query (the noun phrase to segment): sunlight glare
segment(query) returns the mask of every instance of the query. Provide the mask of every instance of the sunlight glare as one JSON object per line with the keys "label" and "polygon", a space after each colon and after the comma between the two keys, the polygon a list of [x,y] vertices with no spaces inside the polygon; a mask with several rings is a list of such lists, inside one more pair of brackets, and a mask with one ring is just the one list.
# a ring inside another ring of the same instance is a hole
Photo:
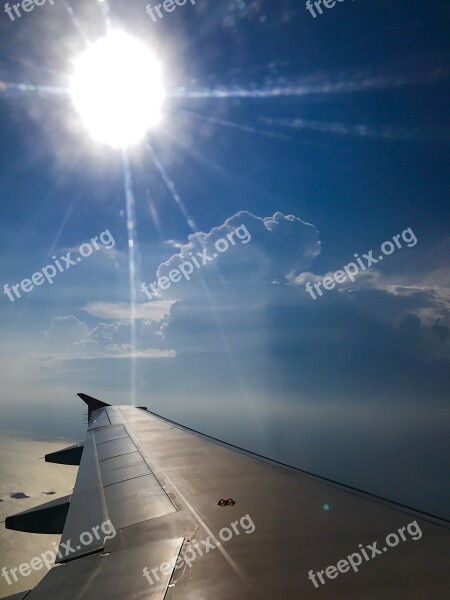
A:
{"label": "sunlight glare", "polygon": [[121,31],[114,31],[99,40],[74,61],[74,74],[71,80],[70,90],[73,102],[87,129],[93,138],[116,148],[124,148],[137,143],[143,139],[147,131],[159,123],[164,96],[164,92],[160,65],[147,47],[140,41]]}

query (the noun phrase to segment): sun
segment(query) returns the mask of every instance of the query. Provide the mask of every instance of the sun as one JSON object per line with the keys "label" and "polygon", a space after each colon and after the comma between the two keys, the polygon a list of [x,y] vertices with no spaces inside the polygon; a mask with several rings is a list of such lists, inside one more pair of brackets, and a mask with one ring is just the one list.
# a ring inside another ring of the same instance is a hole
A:
{"label": "sun", "polygon": [[74,72],[70,82],[70,92],[74,105],[90,135],[96,140],[116,148],[126,148],[137,143],[143,139],[148,131],[160,122],[165,94],[162,79],[161,66],[144,43],[121,31],[113,31],[90,46],[84,53],[74,60]]}

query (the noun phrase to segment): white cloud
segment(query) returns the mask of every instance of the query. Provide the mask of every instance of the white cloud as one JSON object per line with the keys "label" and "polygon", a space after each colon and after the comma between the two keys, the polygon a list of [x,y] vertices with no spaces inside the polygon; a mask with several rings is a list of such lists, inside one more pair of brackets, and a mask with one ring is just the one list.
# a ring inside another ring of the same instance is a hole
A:
{"label": "white cloud", "polygon": [[161,350],[156,348],[152,348],[141,351],[132,351],[130,345],[126,345],[122,347],[118,346],[112,346],[108,352],[90,352],[82,353],[84,352],[68,355],[48,355],[49,360],[53,358],[54,362],[60,362],[78,360],[116,359],[153,359],[174,358],[177,353],[173,350]]}
{"label": "white cloud", "polygon": [[44,334],[48,342],[59,347],[65,347],[82,339],[86,339],[89,334],[89,328],[85,323],[79,320],[73,315],[61,316],[54,318],[48,330],[45,331]]}
{"label": "white cloud", "polygon": [[[131,309],[129,304],[125,303],[117,303],[98,302],[94,303],[90,303],[82,309],[92,316],[109,320],[129,320],[131,317]],[[159,321],[170,315],[170,310],[174,302],[169,300],[163,300],[140,304],[135,305],[134,316],[135,319],[146,319],[155,321]]]}
{"label": "white cloud", "polygon": [[[155,320],[138,318],[133,323],[133,331],[130,321],[115,321],[111,323],[100,323],[91,329],[82,321],[73,316],[62,316],[54,319],[49,329],[45,333],[48,351],[44,358],[51,364],[63,361],[78,360],[88,360],[108,358],[116,359],[125,358],[153,359],[174,357],[177,353],[172,349],[163,347],[162,324]],[[134,348],[130,343],[134,338]],[[60,351],[57,355],[54,350]]]}
{"label": "white cloud", "polygon": [[290,273],[297,274],[309,267],[312,261],[320,252],[320,243],[317,228],[292,215],[285,215],[279,212],[270,217],[260,218],[246,211],[242,211],[234,215],[219,226],[211,229],[209,233],[199,232],[190,235],[186,244],[182,245],[179,251],[159,266],[156,276],[147,278],[146,282],[166,276],[174,269],[197,253],[204,251],[211,257],[216,254],[215,243],[243,225],[251,235],[251,240],[241,244],[238,239],[235,246],[230,245],[229,249],[214,260],[195,270],[189,282],[184,280],[171,286],[166,292],[160,292],[160,297],[175,299],[204,296],[206,285],[211,293],[226,288],[228,292],[242,294],[244,286],[251,287],[254,293],[254,285],[270,285],[273,281],[286,282]]}

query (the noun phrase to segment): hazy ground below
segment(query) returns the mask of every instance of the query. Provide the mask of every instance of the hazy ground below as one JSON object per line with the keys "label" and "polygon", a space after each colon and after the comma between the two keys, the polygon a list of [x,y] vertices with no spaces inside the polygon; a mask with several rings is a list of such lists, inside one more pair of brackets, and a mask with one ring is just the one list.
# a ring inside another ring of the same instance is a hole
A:
{"label": "hazy ground below", "polygon": [[[24,563],[30,563],[31,559],[54,548],[53,543],[59,542],[59,536],[27,534],[5,530],[3,521],[8,516],[70,494],[76,478],[77,468],[49,464],[41,459],[45,454],[70,445],[71,441],[37,441],[21,437],[14,437],[11,433],[10,437],[0,436],[0,454],[1,458],[0,471],[0,526],[0,571],[4,566],[9,570]],[[23,577],[17,572],[17,583],[11,575],[12,586],[8,584],[4,576],[0,577],[0,598],[34,587],[47,572],[45,567],[39,571],[34,571],[27,577]]]}

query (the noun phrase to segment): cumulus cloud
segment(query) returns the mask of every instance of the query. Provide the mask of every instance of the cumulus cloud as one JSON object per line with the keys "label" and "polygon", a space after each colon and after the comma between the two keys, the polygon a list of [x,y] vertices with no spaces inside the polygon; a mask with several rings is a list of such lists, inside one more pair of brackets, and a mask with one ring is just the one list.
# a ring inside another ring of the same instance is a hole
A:
{"label": "cumulus cloud", "polygon": [[87,338],[89,334],[89,329],[85,322],[78,320],[73,314],[68,316],[61,316],[54,318],[48,330],[44,332],[47,341],[55,347],[62,348],[67,347],[74,343]]}
{"label": "cumulus cloud", "polygon": [[[180,379],[187,388],[205,390],[221,398],[225,386],[229,395],[239,397],[246,389],[256,393],[297,397],[299,389],[310,398],[326,396],[382,396],[384,401],[407,394],[420,396],[426,387],[434,390],[434,398],[443,397],[445,362],[449,355],[448,298],[423,266],[419,273],[413,268],[386,271],[373,269],[361,274],[351,286],[343,286],[314,302],[304,290],[304,283],[325,277],[314,273],[314,260],[320,253],[319,233],[315,227],[295,216],[278,213],[262,219],[248,212],[239,212],[208,233],[197,232],[157,269],[157,277],[163,277],[199,251],[214,255],[216,242],[243,225],[251,237],[243,244],[238,243],[193,273],[191,280],[174,284],[155,301],[139,305],[134,325],[134,343],[131,347],[131,325],[126,304],[94,303],[84,308],[90,316],[108,320],[90,326],[72,316],[56,319],[47,333],[48,340],[67,344],[68,359],[116,358],[169,359],[170,369],[177,372],[177,380],[165,379],[159,383],[165,390],[178,387]],[[147,360],[145,374],[156,383],[162,376],[161,361]]]}
{"label": "cumulus cloud", "polygon": [[210,257],[218,254],[215,245],[219,240],[227,238],[233,231],[243,226],[242,232],[247,231],[251,239],[239,240],[225,252],[193,273],[190,281],[183,280],[173,285],[165,292],[160,291],[160,297],[178,299],[203,293],[206,285],[227,286],[228,290],[234,285],[242,292],[243,287],[272,283],[276,281],[286,282],[290,273],[298,273],[310,266],[312,259],[320,253],[320,245],[317,228],[292,215],[285,215],[279,212],[270,217],[261,218],[243,210],[226,220],[221,226],[214,228],[208,233],[200,232],[190,235],[187,244],[182,245],[179,251],[158,267],[156,279],[167,277],[172,270],[179,268],[182,263],[205,250]]}
{"label": "cumulus cloud", "polygon": [[[49,358],[55,358],[54,349],[66,350],[66,355],[59,355],[59,360],[111,358],[137,358],[146,359],[174,357],[176,353],[172,350],[163,346],[161,324],[157,321],[148,319],[138,318],[133,322],[133,329],[130,321],[115,321],[111,323],[100,323],[92,328],[72,315],[65,317],[58,317],[53,320],[49,329],[45,333],[48,342]],[[133,338],[134,346],[130,343]]]}
{"label": "cumulus cloud", "polygon": [[[259,296],[259,310],[264,306],[265,290],[271,288],[275,282],[288,283],[290,276],[295,276],[310,266],[312,259],[320,253],[319,235],[315,227],[294,216],[277,212],[273,216],[262,218],[247,212],[239,212],[208,233],[200,232],[190,235],[186,244],[176,244],[179,251],[160,265],[157,271],[157,278],[164,276],[197,253],[205,251],[211,256],[216,253],[215,244],[236,230],[242,234],[228,250],[193,274],[192,279],[172,286],[159,300],[137,304],[134,323],[130,323],[130,306],[125,303],[94,302],[82,308],[89,316],[105,320],[92,326],[72,315],[55,317],[46,333],[49,355],[57,351],[66,351],[67,359],[124,358],[172,358],[176,356],[176,345],[193,351],[200,336],[205,336],[204,343],[200,345],[200,352],[207,348],[214,330],[230,317],[234,323],[240,322],[241,332],[254,326],[259,327],[247,313],[248,309],[256,311],[256,303],[252,300],[251,309],[241,306],[243,297]],[[226,303],[228,307],[227,317],[223,310]]]}
{"label": "cumulus cloud", "polygon": [[[354,282],[347,280],[343,283],[337,283],[334,291],[325,293],[326,296],[340,294],[353,304],[358,303],[361,309],[381,321],[397,327],[407,313],[415,314],[426,327],[432,327],[439,318],[448,322],[450,313],[450,269],[441,258],[448,255],[450,243],[446,242],[434,247],[422,248],[414,254],[398,254],[390,263],[385,262],[382,268],[375,267],[358,273]],[[325,278],[334,276],[335,270],[319,274],[311,270],[298,274],[290,273],[288,279],[290,284],[298,287],[300,295],[307,295],[305,287],[308,282],[313,285],[324,280]],[[341,265],[334,264],[332,269],[342,269]]]}
{"label": "cumulus cloud", "polygon": [[[97,302],[89,304],[82,309],[92,316],[109,320],[127,320],[131,318],[131,309],[129,303],[117,303]],[[134,308],[134,319],[143,319],[159,321],[168,316],[173,302],[165,300],[141,304],[137,304]]]}

